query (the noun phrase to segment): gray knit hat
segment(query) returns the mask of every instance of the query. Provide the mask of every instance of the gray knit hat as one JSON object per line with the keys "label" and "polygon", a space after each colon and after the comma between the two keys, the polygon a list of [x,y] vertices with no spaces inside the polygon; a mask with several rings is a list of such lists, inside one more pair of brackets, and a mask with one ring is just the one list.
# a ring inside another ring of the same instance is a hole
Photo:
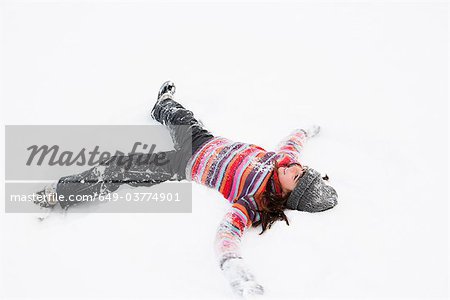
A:
{"label": "gray knit hat", "polygon": [[311,168],[306,167],[304,172],[297,185],[291,193],[287,201],[287,209],[311,212],[320,212],[334,207],[337,203],[337,194],[335,189],[325,183],[319,172]]}

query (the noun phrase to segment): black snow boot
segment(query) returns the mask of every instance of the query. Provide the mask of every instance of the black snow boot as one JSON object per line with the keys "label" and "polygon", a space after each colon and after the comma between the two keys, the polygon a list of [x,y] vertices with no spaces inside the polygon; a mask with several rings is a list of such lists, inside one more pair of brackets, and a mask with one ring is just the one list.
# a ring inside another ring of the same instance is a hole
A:
{"label": "black snow boot", "polygon": [[44,208],[51,208],[55,206],[58,202],[57,200],[57,196],[55,186],[56,186],[54,183],[53,185],[49,185],[44,188],[44,189],[40,191],[35,193],[33,201],[36,204]]}
{"label": "black snow boot", "polygon": [[160,100],[164,94],[164,98],[173,98],[173,94],[174,95],[176,90],[175,85],[172,81],[167,81],[163,83],[158,93],[158,98],[156,99]]}

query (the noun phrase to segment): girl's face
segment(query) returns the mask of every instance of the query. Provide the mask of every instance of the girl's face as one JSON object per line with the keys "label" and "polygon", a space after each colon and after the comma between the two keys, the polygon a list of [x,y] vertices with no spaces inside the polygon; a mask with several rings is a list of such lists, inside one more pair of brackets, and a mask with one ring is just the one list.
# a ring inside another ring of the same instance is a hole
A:
{"label": "girl's face", "polygon": [[278,170],[278,177],[281,185],[283,197],[285,196],[295,188],[298,182],[304,171],[300,165],[296,164],[291,164],[290,166],[284,167],[279,167]]}

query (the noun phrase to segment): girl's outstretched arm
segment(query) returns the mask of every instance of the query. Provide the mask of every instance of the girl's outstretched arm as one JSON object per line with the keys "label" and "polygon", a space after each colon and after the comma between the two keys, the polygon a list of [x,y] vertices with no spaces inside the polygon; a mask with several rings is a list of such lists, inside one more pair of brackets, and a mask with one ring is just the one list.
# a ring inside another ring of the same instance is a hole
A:
{"label": "girl's outstretched arm", "polygon": [[251,226],[251,219],[243,202],[237,201],[226,214],[222,220],[217,230],[215,241],[215,252],[220,268],[232,287],[233,291],[240,296],[255,295],[262,295],[264,291],[263,287],[256,282],[254,276],[249,270],[241,256],[240,246],[242,237],[247,228]]}
{"label": "girl's outstretched arm", "polygon": [[298,162],[298,156],[302,149],[305,142],[310,138],[318,134],[320,130],[320,126],[314,125],[306,130],[302,129],[297,129],[292,132],[279,143],[276,148],[276,152],[281,152],[285,153],[293,158]]}

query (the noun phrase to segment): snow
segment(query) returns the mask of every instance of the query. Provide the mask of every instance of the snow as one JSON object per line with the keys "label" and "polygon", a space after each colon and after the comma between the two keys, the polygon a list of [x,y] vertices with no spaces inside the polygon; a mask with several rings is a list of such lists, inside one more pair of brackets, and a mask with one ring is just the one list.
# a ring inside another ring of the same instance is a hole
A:
{"label": "snow", "polygon": [[[267,299],[356,298],[448,298],[448,12],[446,3],[404,3],[374,2],[335,4],[330,2],[230,3],[133,2],[121,3],[71,1],[66,3],[25,1],[6,1],[1,3],[2,19],[1,104],[2,124],[155,124],[148,116],[161,84],[170,79],[176,83],[176,97],[216,135],[256,144],[271,150],[292,130],[318,124],[322,131],[303,148],[303,163],[329,175],[331,184],[339,194],[339,204],[332,210],[316,214],[288,211],[290,226],[280,221],[262,236],[259,229],[250,230],[243,239],[243,255],[259,283],[264,286]],[[84,213],[54,215],[40,223],[33,214],[1,214],[1,276],[0,295],[5,298],[138,298],[219,299],[233,296],[214,259],[213,242],[216,228],[230,204],[215,191],[193,184],[193,213],[182,214],[95,214],[95,207],[76,208]]]}

